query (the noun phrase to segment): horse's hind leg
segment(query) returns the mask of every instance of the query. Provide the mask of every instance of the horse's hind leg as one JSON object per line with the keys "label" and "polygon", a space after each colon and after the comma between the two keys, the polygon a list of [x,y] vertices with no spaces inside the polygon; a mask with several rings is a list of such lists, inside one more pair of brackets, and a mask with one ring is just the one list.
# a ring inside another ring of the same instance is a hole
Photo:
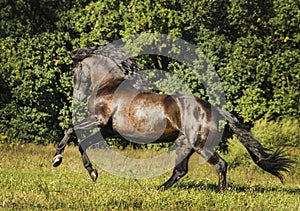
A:
{"label": "horse's hind leg", "polygon": [[215,148],[216,144],[214,141],[220,138],[215,125],[214,127],[212,123],[211,124],[210,128],[202,127],[198,133],[197,137],[194,142],[193,139],[191,142],[194,150],[204,158],[207,162],[213,166],[218,174],[219,179],[217,192],[224,190],[226,187],[226,181],[227,165],[226,161],[221,158],[219,154],[215,151],[214,146]]}
{"label": "horse's hind leg", "polygon": [[213,166],[218,174],[218,187],[217,192],[219,192],[225,189],[226,187],[226,181],[227,165],[226,161],[221,158],[221,157],[216,151],[204,150],[199,151],[197,150],[202,157],[207,160],[207,162]]}
{"label": "horse's hind leg", "polygon": [[56,167],[60,165],[62,161],[62,157],[64,157],[60,154],[62,154],[65,148],[65,147],[69,141],[70,139],[71,134],[74,133],[74,128],[70,127],[72,128],[69,128],[63,139],[62,139],[57,148],[57,150],[53,158],[53,166]]}
{"label": "horse's hind leg", "polygon": [[163,184],[159,187],[159,189],[163,189],[165,190],[169,188],[173,185],[188,172],[188,161],[190,157],[194,152],[193,148],[191,146],[188,142],[186,138],[183,135],[176,140],[176,156],[175,167],[173,171],[172,176]]}
{"label": "horse's hind leg", "polygon": [[227,168],[227,164],[225,160],[223,160],[217,152],[214,152],[213,156],[209,158],[208,162],[212,165],[213,165],[215,169],[218,174],[218,187],[217,192],[219,192],[225,189],[226,187],[226,180]]}

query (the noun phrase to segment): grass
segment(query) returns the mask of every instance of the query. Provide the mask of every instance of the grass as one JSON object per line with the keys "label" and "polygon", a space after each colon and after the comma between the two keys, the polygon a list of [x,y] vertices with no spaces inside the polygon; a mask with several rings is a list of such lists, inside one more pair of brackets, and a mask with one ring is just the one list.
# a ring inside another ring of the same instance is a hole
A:
{"label": "grass", "polygon": [[[52,145],[47,146],[25,145],[14,144],[1,146],[0,162],[0,210],[132,210],[265,210],[300,210],[300,175],[299,162],[294,168],[287,177],[287,181],[285,185],[280,184],[279,180],[255,166],[240,145],[234,144],[229,148],[233,150],[227,155],[222,156],[229,162],[228,180],[229,184],[228,190],[221,193],[216,193],[217,176],[213,168],[206,164],[199,165],[199,157],[196,155],[191,157],[189,173],[173,187],[166,191],[157,191],[157,187],[169,178],[171,171],[158,177],[140,180],[127,179],[111,175],[98,168],[99,176],[97,182],[92,182],[82,165],[80,155],[76,146],[67,146],[62,165],[53,169],[51,160],[56,148]],[[299,149],[289,149],[299,161]],[[140,153],[128,149],[125,154]]]}

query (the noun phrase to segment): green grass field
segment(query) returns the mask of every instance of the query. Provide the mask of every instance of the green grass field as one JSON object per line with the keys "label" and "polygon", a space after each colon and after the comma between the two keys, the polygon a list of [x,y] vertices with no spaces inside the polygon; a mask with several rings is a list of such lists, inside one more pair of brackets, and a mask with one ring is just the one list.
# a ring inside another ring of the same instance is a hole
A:
{"label": "green grass field", "polygon": [[[67,146],[62,165],[53,169],[51,161],[56,148],[52,145],[48,146],[24,145],[1,145],[0,164],[0,210],[265,210],[300,210],[300,185],[299,150],[289,149],[298,162],[293,170],[286,177],[286,184],[282,185],[278,179],[269,174],[265,173],[253,164],[241,145],[236,143],[230,145],[231,153],[222,156],[229,162],[228,180],[229,184],[228,190],[216,194],[217,176],[213,168],[206,164],[199,164],[199,158],[196,154],[191,158],[189,173],[172,188],[166,191],[157,191],[157,187],[170,177],[171,171],[158,177],[142,180],[127,179],[111,175],[98,168],[99,176],[97,182],[92,182],[84,168],[77,147]],[[141,151],[136,151],[128,150],[127,153],[144,153]]]}

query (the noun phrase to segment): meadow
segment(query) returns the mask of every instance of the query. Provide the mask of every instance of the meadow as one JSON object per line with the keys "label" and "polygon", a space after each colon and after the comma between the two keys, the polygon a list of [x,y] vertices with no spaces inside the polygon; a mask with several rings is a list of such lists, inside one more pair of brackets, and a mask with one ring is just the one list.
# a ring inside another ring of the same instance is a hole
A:
{"label": "meadow", "polygon": [[[230,142],[230,153],[221,156],[229,162],[228,179],[229,184],[227,190],[216,194],[217,176],[213,168],[206,164],[199,164],[199,155],[193,155],[190,161],[190,169],[187,175],[170,189],[165,191],[158,191],[157,187],[169,178],[171,171],[160,176],[141,180],[121,178],[110,174],[98,168],[99,176],[97,182],[92,182],[84,168],[77,147],[72,145],[68,146],[65,151],[62,165],[57,168],[52,167],[52,157],[55,150],[55,145],[40,146],[42,145],[2,144],[0,147],[1,151],[0,158],[0,210],[265,210],[300,210],[300,187],[299,150],[294,148],[287,149],[298,162],[286,177],[286,184],[282,185],[278,179],[258,168],[251,160],[240,143]],[[135,151],[128,149],[122,153],[133,154],[145,154],[142,150]]]}

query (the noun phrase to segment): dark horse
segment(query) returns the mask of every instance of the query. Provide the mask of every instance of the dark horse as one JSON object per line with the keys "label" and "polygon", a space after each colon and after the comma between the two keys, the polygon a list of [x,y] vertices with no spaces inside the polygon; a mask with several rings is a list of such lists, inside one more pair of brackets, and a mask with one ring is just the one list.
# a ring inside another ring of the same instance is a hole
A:
{"label": "dark horse", "polygon": [[[88,105],[89,114],[87,118],[69,129],[59,145],[53,159],[53,166],[58,167],[62,161],[62,154],[71,134],[78,130],[88,130],[95,127],[99,129],[104,138],[120,134],[128,140],[143,140],[152,139],[156,142],[175,142],[176,150],[175,166],[171,177],[160,187],[164,189],[169,188],[188,172],[188,161],[191,155],[196,152],[206,159],[215,169],[219,176],[218,191],[223,190],[226,186],[226,178],[227,164],[212,147],[208,147],[213,140],[218,130],[219,116],[223,117],[245,147],[253,160],[258,166],[277,177],[283,182],[285,181],[280,171],[288,171],[293,161],[286,157],[285,152],[280,148],[273,152],[263,147],[240,123],[235,116],[225,111],[215,108],[209,103],[197,97],[189,95],[172,95],[160,94],[139,90],[130,83],[126,83],[130,75],[134,75],[139,68],[133,58],[120,59],[125,52],[109,44],[95,47],[79,49],[71,53],[71,57],[76,64],[74,71],[75,78],[74,86],[76,97],[81,99],[87,96],[87,87],[91,84],[92,92]],[[94,181],[98,178],[98,173],[93,167],[86,153],[87,144],[79,144],[79,149],[81,153],[84,166]],[[97,132],[88,136],[82,143],[89,143],[89,140],[97,139]]]}

